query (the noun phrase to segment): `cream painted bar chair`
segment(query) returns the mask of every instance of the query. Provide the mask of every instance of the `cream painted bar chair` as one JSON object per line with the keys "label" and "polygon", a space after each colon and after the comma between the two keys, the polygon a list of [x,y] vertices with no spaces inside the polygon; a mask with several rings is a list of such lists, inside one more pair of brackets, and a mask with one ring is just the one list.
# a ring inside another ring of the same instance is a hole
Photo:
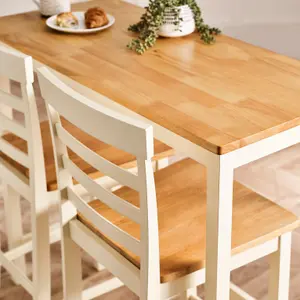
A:
{"label": "cream painted bar chair", "polygon": [[[49,230],[48,213],[48,205],[59,201],[56,179],[53,151],[49,122],[39,122],[37,107],[32,85],[34,79],[32,61],[31,57],[26,56],[5,47],[0,46],[0,75],[21,83],[22,97],[19,98],[8,93],[0,90],[0,103],[2,107],[16,110],[23,113],[25,122],[21,123],[0,112],[0,132],[11,132],[0,136],[0,179],[3,189],[6,229],[9,251],[5,253],[0,253],[0,263],[12,276],[15,282],[22,285],[36,300],[50,300],[50,259],[49,244],[60,240],[60,224],[54,224]],[[135,157],[103,143],[99,143],[95,138],[79,132],[75,126],[63,119],[63,124],[79,140],[98,153],[111,160],[116,164],[132,171],[136,169]],[[81,159],[75,153],[70,153],[70,158],[80,165],[81,169],[88,173],[90,177],[107,188],[114,188],[116,184],[113,180],[104,176]],[[31,203],[32,233],[27,235],[23,235],[22,220],[20,204],[21,196]],[[172,149],[157,141],[156,146],[157,155],[153,163],[157,169],[164,167],[167,163],[168,156],[172,154]],[[26,264],[24,255],[32,250],[33,255],[33,281],[29,280],[26,275]],[[76,185],[77,192],[82,195],[86,192],[80,185]],[[64,203],[67,213],[70,203]]]}
{"label": "cream painted bar chair", "polygon": [[[162,300],[178,295],[183,299],[199,299],[195,288],[205,282],[206,224],[206,172],[204,167],[192,160],[186,159],[153,173],[151,162],[153,155],[153,130],[151,126],[117,113],[82,96],[64,84],[45,68],[40,68],[38,73],[42,94],[46,102],[53,136],[57,169],[58,186],[62,200],[73,202],[73,218],[66,219],[63,206],[61,210],[62,233],[62,256],[65,300],[76,300],[83,299],[80,249],[83,249],[102,264],[143,300]],[[291,240],[291,232],[299,226],[299,219],[294,215],[238,183],[234,183],[232,247],[232,270],[262,257],[270,256],[271,273],[270,284],[270,300],[288,300],[288,295]],[[70,133],[61,121],[62,117],[93,137],[129,153],[137,157],[138,173],[132,174],[110,162],[86,147],[74,136]],[[97,184],[70,159],[66,149],[70,149],[95,168],[119,182],[123,187],[113,193]],[[82,185],[96,199],[87,204],[77,192],[73,184],[74,180]],[[232,299],[254,299],[232,284]],[[104,289],[99,288],[99,293],[103,293]]]}

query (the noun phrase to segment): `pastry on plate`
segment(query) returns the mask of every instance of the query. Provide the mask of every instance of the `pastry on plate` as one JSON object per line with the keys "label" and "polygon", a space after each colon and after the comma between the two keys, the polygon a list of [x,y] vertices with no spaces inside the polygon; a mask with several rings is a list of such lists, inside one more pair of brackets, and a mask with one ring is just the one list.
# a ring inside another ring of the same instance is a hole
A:
{"label": "pastry on plate", "polygon": [[64,12],[66,13],[61,13],[57,15],[56,22],[59,27],[68,28],[73,28],[77,26],[78,26],[79,23],[77,17],[75,16],[70,12]]}
{"label": "pastry on plate", "polygon": [[102,8],[98,7],[94,7],[87,10],[85,14],[85,23],[87,28],[89,29],[101,27],[108,24],[109,22],[109,21],[105,12]]}

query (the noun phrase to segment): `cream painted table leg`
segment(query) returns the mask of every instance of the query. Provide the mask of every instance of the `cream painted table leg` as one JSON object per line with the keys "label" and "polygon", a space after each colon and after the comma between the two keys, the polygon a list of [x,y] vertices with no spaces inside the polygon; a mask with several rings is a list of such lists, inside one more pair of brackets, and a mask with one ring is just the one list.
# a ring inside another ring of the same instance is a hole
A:
{"label": "cream painted table leg", "polygon": [[230,300],[230,280],[231,258],[231,242],[232,220],[233,177],[233,168],[226,156],[217,156],[211,164],[207,166],[207,216],[206,243],[206,278],[205,291],[207,300]]}

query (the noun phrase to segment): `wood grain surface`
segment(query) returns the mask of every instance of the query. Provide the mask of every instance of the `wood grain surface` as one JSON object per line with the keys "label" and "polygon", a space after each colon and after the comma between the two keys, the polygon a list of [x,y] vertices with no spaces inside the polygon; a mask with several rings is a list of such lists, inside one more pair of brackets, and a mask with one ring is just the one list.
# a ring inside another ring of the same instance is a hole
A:
{"label": "wood grain surface", "polygon": [[177,39],[160,38],[155,47],[141,57],[125,47],[132,37],[127,31],[128,25],[138,20],[143,10],[130,4],[114,0],[97,0],[87,3],[74,4],[73,10],[85,10],[90,7],[100,6],[117,18],[113,27],[98,34],[88,35],[69,35],[49,30],[38,12],[33,12],[0,18],[0,40],[82,84],[104,95],[183,137],[217,154],[223,154],[273,135],[300,124],[300,61],[286,57],[226,36],[219,36],[215,45],[209,46],[203,45],[197,34]]}
{"label": "wood grain surface", "polygon": [[[155,180],[157,197],[160,244],[160,260],[161,282],[171,281],[205,267],[206,231],[206,174],[205,167],[190,159],[185,159],[155,173]],[[232,246],[232,254],[236,254],[258,245],[299,227],[300,221],[297,216],[252,191],[239,183],[235,182],[234,187]],[[97,199],[89,203],[97,212],[114,224],[135,238],[140,239],[140,226],[136,223],[113,210]],[[97,227],[79,213],[79,219],[96,233],[103,238],[113,247],[138,267],[140,266],[140,258],[125,248],[104,235]],[[139,194],[128,187],[124,187],[116,191],[116,195],[139,207]]]}

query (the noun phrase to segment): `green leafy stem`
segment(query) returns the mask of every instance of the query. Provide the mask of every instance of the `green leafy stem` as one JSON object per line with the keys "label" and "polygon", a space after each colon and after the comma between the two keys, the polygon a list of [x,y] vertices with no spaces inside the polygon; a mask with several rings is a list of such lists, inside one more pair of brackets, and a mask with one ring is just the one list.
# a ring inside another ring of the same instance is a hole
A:
{"label": "green leafy stem", "polygon": [[163,24],[164,20],[164,16],[166,9],[174,13],[174,25],[179,25],[181,20],[180,17],[180,11],[179,6],[188,5],[193,12],[196,28],[200,35],[202,41],[206,44],[211,44],[215,42],[215,36],[221,33],[220,29],[205,24],[203,19],[201,10],[195,0],[150,0],[149,5],[138,23],[129,26],[128,30],[132,32],[138,33],[138,38],[132,40],[127,46],[130,49],[135,51],[139,54],[143,54],[147,50],[155,44],[159,34],[158,33],[160,28]]}

